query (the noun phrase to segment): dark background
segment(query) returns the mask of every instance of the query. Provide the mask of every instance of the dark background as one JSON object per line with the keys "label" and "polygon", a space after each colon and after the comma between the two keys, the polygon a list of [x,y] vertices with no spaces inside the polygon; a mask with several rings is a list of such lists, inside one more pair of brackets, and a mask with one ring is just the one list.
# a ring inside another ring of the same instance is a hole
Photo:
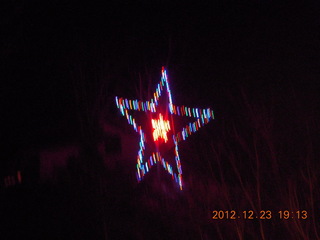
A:
{"label": "dark background", "polygon": [[[138,82],[138,74],[149,70],[154,85],[158,80],[161,66],[166,66],[173,80],[174,90],[183,96],[197,95],[199,99],[184,99],[188,104],[197,101],[213,107],[218,104],[223,108],[224,100],[221,92],[239,86],[248,89],[248,94],[263,94],[271,89],[279,96],[285,95],[290,87],[295,89],[301,98],[316,97],[319,73],[319,22],[317,5],[276,3],[272,1],[249,1],[244,4],[235,4],[218,2],[210,5],[206,4],[180,5],[173,3],[150,3],[138,2],[134,4],[78,4],[56,1],[51,3],[6,1],[1,7],[1,53],[2,81],[1,94],[2,135],[10,146],[19,141],[24,143],[32,137],[35,142],[50,134],[44,133],[58,127],[59,123],[69,129],[75,122],[75,99],[72,78],[78,78],[80,67],[82,76],[87,81],[94,82],[98,76],[113,85],[105,93],[109,95],[127,95]],[[115,85],[120,92],[114,93]],[[105,76],[99,76],[104,71]]]}
{"label": "dark background", "polygon": [[[164,1],[125,3],[110,2],[102,4],[84,4],[61,1],[5,1],[1,3],[0,38],[1,79],[0,96],[1,126],[0,130],[1,146],[0,172],[3,177],[13,167],[11,161],[19,152],[31,148],[39,149],[58,144],[75,141],[95,141],[97,136],[95,127],[102,108],[105,120],[118,117],[126,124],[115,108],[113,100],[115,95],[134,99],[139,97],[137,93],[142,91],[144,96],[153,91],[160,78],[161,67],[166,66],[171,82],[174,101],[177,105],[186,105],[192,107],[210,107],[215,110],[216,117],[208,131],[217,138],[225,134],[219,129],[233,121],[246,133],[246,127],[240,127],[247,123],[246,113],[238,101],[244,96],[259,111],[261,105],[272,109],[272,118],[277,119],[275,131],[281,137],[289,134],[292,141],[288,142],[287,146],[304,145],[304,140],[294,135],[295,129],[299,129],[304,120],[311,121],[316,127],[319,115],[320,23],[318,3],[263,1],[249,1],[238,3],[220,1],[210,4],[205,3],[179,4]],[[52,195],[42,193],[43,199],[37,198],[39,202],[50,201],[45,197]],[[310,128],[311,135],[315,137],[317,128]],[[70,229],[69,236],[75,236]],[[291,119],[299,119],[294,124]],[[60,206],[63,210],[67,203]],[[97,234],[96,239],[103,237]]]}

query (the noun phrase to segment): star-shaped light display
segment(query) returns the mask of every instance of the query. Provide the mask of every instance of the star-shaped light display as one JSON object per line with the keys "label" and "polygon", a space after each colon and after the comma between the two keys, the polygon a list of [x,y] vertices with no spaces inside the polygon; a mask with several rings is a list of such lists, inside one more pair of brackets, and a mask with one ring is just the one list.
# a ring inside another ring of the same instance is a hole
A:
{"label": "star-shaped light display", "polygon": [[[205,109],[193,108],[173,105],[172,98],[166,71],[163,67],[161,80],[158,84],[156,90],[153,95],[153,98],[149,101],[131,100],[124,98],[115,97],[116,104],[122,115],[126,117],[129,123],[140,136],[139,148],[137,156],[137,177],[138,181],[141,181],[154,165],[160,163],[163,167],[179,185],[181,191],[183,187],[182,170],[178,148],[178,144],[207,123],[214,118],[214,112],[209,108]],[[140,125],[138,125],[136,119],[128,112],[139,111],[149,113],[150,119],[148,120],[152,129],[152,133],[146,134]],[[174,115],[196,119],[195,121],[191,122],[184,127],[179,132],[175,133],[175,125],[173,119]],[[166,159],[162,156],[166,154],[161,151],[160,145],[168,145],[173,143],[174,159]],[[164,88],[166,88],[167,98],[167,103],[165,106],[159,103],[160,97],[162,95]],[[154,150],[149,150],[150,154],[146,156],[146,141],[153,141]],[[175,171],[169,161],[175,162]],[[152,136],[151,138],[147,136]]]}

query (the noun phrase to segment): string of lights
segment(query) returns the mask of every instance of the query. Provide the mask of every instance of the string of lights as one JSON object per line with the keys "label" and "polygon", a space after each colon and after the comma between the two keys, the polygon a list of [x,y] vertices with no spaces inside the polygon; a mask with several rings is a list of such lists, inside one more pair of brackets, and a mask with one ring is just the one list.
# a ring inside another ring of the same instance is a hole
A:
{"label": "string of lights", "polygon": [[[132,100],[115,97],[115,100],[117,107],[122,115],[125,116],[128,122],[140,136],[139,147],[136,166],[137,170],[137,180],[140,182],[153,166],[160,163],[163,167],[172,177],[182,190],[183,186],[182,175],[182,170],[178,147],[178,143],[184,140],[205,125],[211,120],[214,119],[214,112],[209,108],[205,109],[185,107],[186,106],[175,106],[172,101],[172,96],[166,71],[163,66],[162,71],[161,81],[158,83],[152,99],[150,101]],[[171,129],[173,130],[172,139],[175,146],[174,149],[174,159],[176,164],[177,174],[173,169],[171,165],[162,157],[159,151],[155,151],[150,155],[146,161],[144,161],[146,136],[141,126],[137,124],[135,118],[128,112],[133,110],[147,112],[156,113],[160,98],[163,92],[165,86],[168,98],[168,108],[171,115],[176,115],[182,117],[187,117],[196,118],[196,121],[188,123],[181,131],[176,134],[174,132],[174,125],[171,117],[171,124],[169,120],[163,119],[163,115],[159,113],[158,119],[151,119],[151,122],[153,130],[153,140],[156,142],[162,140],[166,143],[168,142],[168,133]]]}

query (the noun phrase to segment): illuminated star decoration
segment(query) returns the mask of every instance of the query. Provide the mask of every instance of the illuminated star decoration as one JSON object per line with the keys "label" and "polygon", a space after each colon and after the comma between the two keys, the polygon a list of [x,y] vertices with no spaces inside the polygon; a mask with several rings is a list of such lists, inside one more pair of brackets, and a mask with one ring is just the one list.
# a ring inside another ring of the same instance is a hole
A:
{"label": "illuminated star decoration", "polygon": [[[182,171],[178,147],[178,143],[184,140],[193,133],[203,126],[207,124],[210,120],[214,119],[214,112],[209,108],[205,109],[193,108],[173,105],[172,98],[166,71],[163,67],[161,80],[158,84],[156,90],[153,95],[153,98],[149,101],[131,100],[124,98],[115,97],[116,104],[122,115],[126,117],[129,123],[140,136],[139,148],[137,156],[137,178],[139,183],[154,165],[160,163],[163,167],[172,177],[182,190],[183,186],[182,175]],[[136,120],[128,111],[140,111],[152,113],[158,113],[157,108],[159,108],[159,99],[164,89],[166,88],[168,99],[168,108],[171,121],[164,119],[161,113],[158,114],[158,119],[151,119],[151,124],[153,131],[152,135],[155,143],[162,141],[165,145],[168,141],[168,136],[171,129],[174,146],[174,158],[177,171],[174,171],[172,166],[162,157],[160,152],[158,149],[145,158],[145,151],[146,135],[141,126],[137,124]],[[181,131],[176,134],[174,131],[173,115],[195,118],[196,120],[183,127]]]}

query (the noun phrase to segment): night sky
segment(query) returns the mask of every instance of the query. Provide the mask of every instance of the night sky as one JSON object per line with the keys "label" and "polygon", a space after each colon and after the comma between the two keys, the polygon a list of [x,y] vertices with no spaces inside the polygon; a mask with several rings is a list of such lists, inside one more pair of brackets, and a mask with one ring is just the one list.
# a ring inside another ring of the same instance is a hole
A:
{"label": "night sky", "polygon": [[[1,146],[1,176],[6,176],[14,167],[11,161],[28,149],[43,149],[72,142],[95,141],[99,117],[104,116],[105,121],[118,121],[120,125],[128,125],[115,108],[114,99],[116,95],[132,99],[139,98],[139,93],[145,98],[153,92],[161,76],[161,67],[165,66],[168,72],[175,104],[193,107],[211,107],[215,112],[216,119],[203,131],[190,142],[192,154],[197,153],[196,146],[203,150],[209,146],[211,141],[218,145],[221,139],[231,142],[237,137],[227,132],[233,127],[240,128],[239,134],[245,139],[250,132],[259,132],[260,122],[271,119],[274,125],[274,137],[291,160],[283,163],[284,173],[290,176],[290,170],[302,165],[297,158],[302,155],[297,146],[317,148],[319,127],[320,57],[320,5],[316,3],[280,3],[276,1],[264,1],[252,0],[245,3],[235,3],[220,1],[213,3],[176,4],[172,1],[136,1],[132,3],[121,3],[117,1],[100,4],[76,4],[65,1],[3,1],[0,7],[0,60],[1,81],[0,94],[1,126],[0,130]],[[320,170],[316,152],[311,157],[311,163]],[[192,175],[191,160],[186,159],[187,174]],[[121,232],[112,223],[109,229]],[[136,236],[132,239],[150,239]],[[312,139],[312,144],[307,143],[307,139]],[[71,230],[68,236],[75,236]],[[100,236],[95,239],[107,239]],[[206,154],[213,154],[208,149]]]}
{"label": "night sky", "polygon": [[[139,74],[144,74],[144,82],[151,80],[154,85],[158,80],[161,67],[166,66],[172,79],[177,94],[181,94],[181,102],[210,105],[217,108],[218,113],[228,104],[222,92],[231,92],[241,86],[248,94],[258,95],[265,94],[272,89],[277,96],[288,94],[288,89],[293,88],[309,104],[317,94],[319,58],[318,6],[293,4],[281,4],[270,1],[252,1],[246,4],[234,4],[218,3],[210,5],[202,4],[181,6],[173,3],[161,3],[155,4],[139,2],[135,4],[120,4],[112,3],[103,5],[83,4],[76,5],[54,1],[50,4],[33,1],[17,3],[8,1],[2,6],[1,23],[1,49],[2,69],[1,108],[4,121],[1,128],[3,141],[12,145],[43,141],[44,137],[69,128],[73,136],[77,130],[69,127],[76,123],[74,82],[82,78],[93,85],[103,81],[108,88],[104,91],[107,96],[125,94],[129,97],[135,97],[135,92],[131,91],[133,87],[139,87]],[[98,91],[92,87],[87,90],[91,100]],[[185,98],[191,94],[197,99]]]}

